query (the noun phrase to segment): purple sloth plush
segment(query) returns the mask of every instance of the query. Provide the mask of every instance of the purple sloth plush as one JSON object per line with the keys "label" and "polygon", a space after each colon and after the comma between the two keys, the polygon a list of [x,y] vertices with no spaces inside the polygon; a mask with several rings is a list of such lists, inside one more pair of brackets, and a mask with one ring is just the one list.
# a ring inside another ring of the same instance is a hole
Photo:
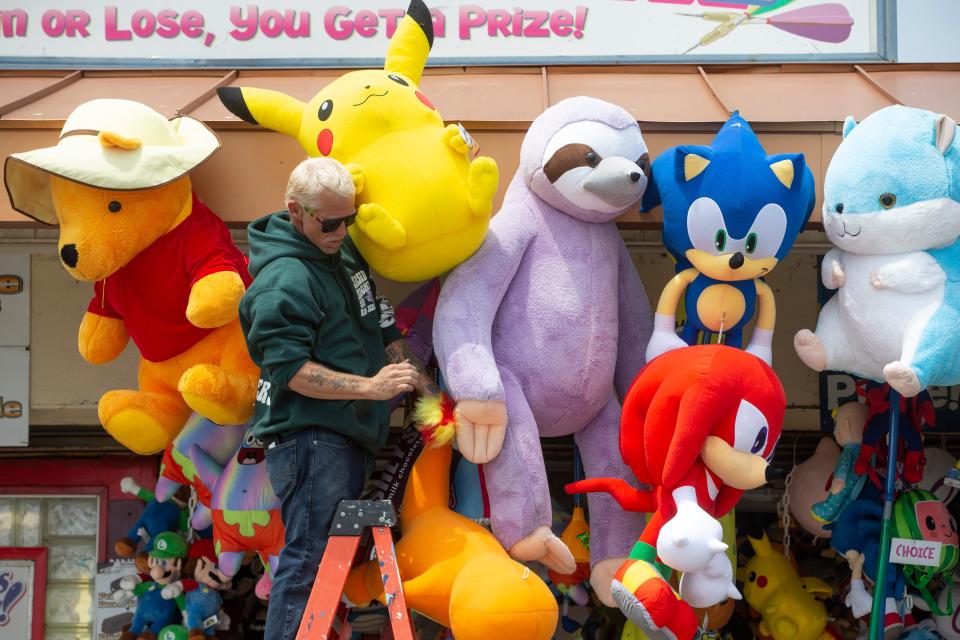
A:
{"label": "purple sloth plush", "polygon": [[[450,274],[441,293],[434,325],[434,343],[444,380],[457,405],[457,444],[467,460],[484,464],[494,534],[517,560],[539,560],[559,573],[572,573],[576,565],[569,549],[550,531],[551,505],[539,437],[574,435],[581,452],[587,477],[618,477],[636,483],[619,454],[618,440],[621,400],[644,363],[644,349],[653,328],[649,301],[613,219],[642,198],[649,170],[648,151],[635,120],[620,107],[592,98],[576,97],[559,102],[535,120],[522,144],[520,167],[479,251]],[[602,596],[609,594],[610,579],[642,527],[642,517],[623,511],[609,496],[590,494],[592,582]]]}

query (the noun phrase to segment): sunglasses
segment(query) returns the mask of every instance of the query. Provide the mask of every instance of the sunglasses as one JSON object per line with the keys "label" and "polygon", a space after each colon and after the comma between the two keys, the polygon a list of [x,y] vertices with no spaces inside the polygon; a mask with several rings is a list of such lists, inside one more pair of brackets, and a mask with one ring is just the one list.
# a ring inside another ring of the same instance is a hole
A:
{"label": "sunglasses", "polygon": [[348,227],[354,223],[357,216],[356,212],[347,216],[337,218],[325,219],[318,218],[313,209],[302,203],[300,203],[301,208],[309,215],[321,223],[321,232],[326,233],[331,233],[335,231],[343,224]]}

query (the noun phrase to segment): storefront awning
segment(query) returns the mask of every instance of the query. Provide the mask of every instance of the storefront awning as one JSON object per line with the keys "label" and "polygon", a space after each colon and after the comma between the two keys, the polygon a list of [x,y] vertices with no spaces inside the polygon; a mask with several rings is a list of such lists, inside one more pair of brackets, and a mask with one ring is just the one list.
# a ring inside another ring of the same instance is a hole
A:
{"label": "storefront awning", "polygon": [[[448,121],[464,123],[480,141],[483,152],[499,161],[505,186],[516,168],[521,139],[530,122],[547,107],[569,96],[590,95],[622,105],[638,119],[653,155],[673,144],[707,144],[720,124],[736,109],[753,124],[769,153],[803,151],[819,185],[828,162],[839,143],[842,121],[853,114],[858,120],[887,105],[902,104],[933,110],[960,120],[960,65],[895,65],[805,64],[787,65],[528,67],[439,68],[426,71],[421,87]],[[197,192],[226,220],[238,225],[281,206],[282,191],[291,167],[305,155],[293,139],[244,124],[226,110],[215,95],[219,86],[253,86],[278,90],[305,100],[341,74],[342,70],[199,70],[89,71],[0,71],[0,152],[4,157],[15,152],[55,144],[65,118],[78,104],[98,97],[124,98],[143,102],[169,117],[189,115],[207,123],[221,138],[224,148],[192,175]],[[30,226],[36,224],[13,211],[4,197],[0,203],[0,225]],[[657,226],[657,212],[644,215],[629,213],[620,221],[627,227]]]}

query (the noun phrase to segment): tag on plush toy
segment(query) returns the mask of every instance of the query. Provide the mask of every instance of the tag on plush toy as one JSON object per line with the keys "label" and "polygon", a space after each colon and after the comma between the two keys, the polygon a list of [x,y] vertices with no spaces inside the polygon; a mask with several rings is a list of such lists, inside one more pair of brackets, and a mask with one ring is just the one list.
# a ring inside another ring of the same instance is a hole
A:
{"label": "tag on plush toy", "polygon": [[203,624],[203,628],[206,629],[213,628],[217,624],[218,620],[218,616],[215,614],[204,620]]}
{"label": "tag on plush toy", "polygon": [[458,126],[461,137],[472,152],[467,154],[468,160],[472,160],[479,152],[479,146],[472,137],[462,123],[458,123]]}

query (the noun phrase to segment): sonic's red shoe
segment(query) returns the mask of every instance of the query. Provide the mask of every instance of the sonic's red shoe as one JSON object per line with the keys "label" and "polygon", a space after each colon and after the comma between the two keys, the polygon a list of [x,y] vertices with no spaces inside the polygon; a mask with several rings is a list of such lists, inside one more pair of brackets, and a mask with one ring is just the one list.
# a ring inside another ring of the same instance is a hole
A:
{"label": "sonic's red shoe", "polygon": [[630,621],[643,631],[650,640],[693,640],[698,628],[698,621],[692,607],[681,599],[679,595],[663,578],[652,563],[644,560],[631,559],[624,563],[617,572],[612,583],[612,595],[619,608]]}

